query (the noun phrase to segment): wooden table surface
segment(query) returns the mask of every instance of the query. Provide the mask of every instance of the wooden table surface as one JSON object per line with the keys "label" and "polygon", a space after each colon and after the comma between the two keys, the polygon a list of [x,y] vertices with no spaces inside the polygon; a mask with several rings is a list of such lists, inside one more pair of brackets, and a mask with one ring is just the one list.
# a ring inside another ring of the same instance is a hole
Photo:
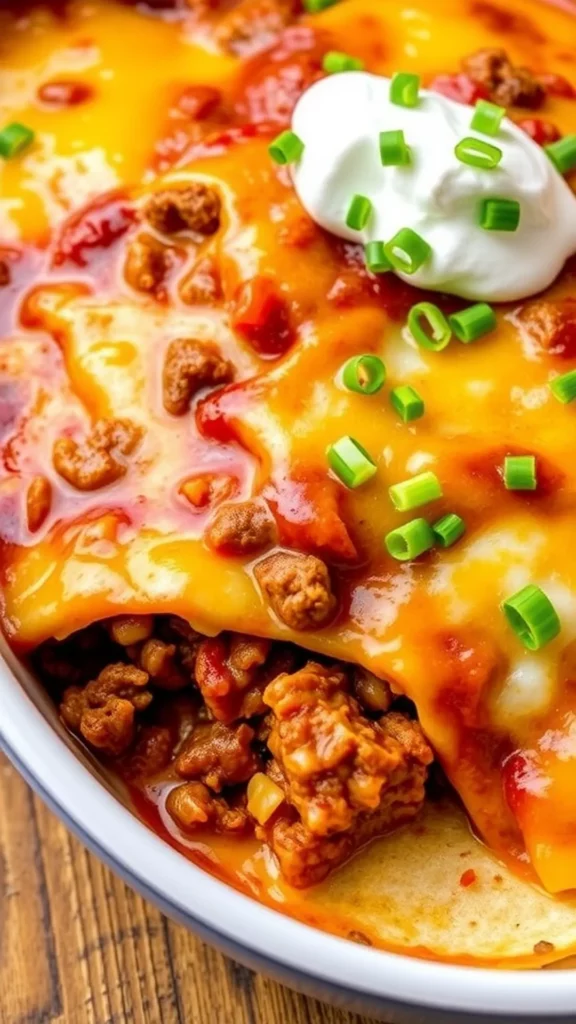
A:
{"label": "wooden table surface", "polygon": [[214,952],[132,892],[77,841],[30,790],[7,761],[0,756],[0,1024],[214,1024],[372,1024],[367,1019],[342,1012],[297,995]]}

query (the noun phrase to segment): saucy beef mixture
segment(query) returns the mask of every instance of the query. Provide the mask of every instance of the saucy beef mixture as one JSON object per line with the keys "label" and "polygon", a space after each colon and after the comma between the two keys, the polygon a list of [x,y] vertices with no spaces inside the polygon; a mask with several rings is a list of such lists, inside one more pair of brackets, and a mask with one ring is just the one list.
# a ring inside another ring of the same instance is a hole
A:
{"label": "saucy beef mixture", "polygon": [[[321,881],[366,841],[412,819],[422,807],[432,752],[404,699],[395,697],[387,683],[358,667],[315,658],[299,647],[232,632],[208,639],[176,616],[124,616],[90,627],[61,642],[48,641],[35,654],[36,669],[58,701],[62,721],[94,751],[111,762],[131,785],[144,787],[157,780],[174,783],[166,798],[166,808],[179,829],[188,835],[208,830],[235,835],[254,834],[274,851],[286,881],[299,888]],[[289,593],[277,560],[268,577],[278,599],[310,602],[304,591]]]}
{"label": "saucy beef mixture", "polygon": [[[152,784],[163,784],[167,811],[182,834],[254,835],[272,850],[288,883],[303,888],[319,882],[368,840],[414,818],[422,808],[433,755],[408,700],[367,670],[315,655],[291,644],[230,632],[210,638],[197,633],[184,619],[169,615],[124,615],[90,626],[61,641],[49,640],[32,654],[34,667],[56,701],[66,727],[143,795]],[[309,26],[297,24],[302,10],[298,0],[241,0],[235,3],[157,1],[143,7],[190,9],[212,23],[217,43],[227,53],[247,59],[240,88],[232,98],[212,85],[182,89],[154,155],[153,171],[161,173],[202,153],[259,136],[272,137],[287,124],[298,95],[321,75],[326,40]],[[355,558],[354,544],[335,510],[337,499],[326,500],[326,519],[337,524],[327,545],[323,523],[308,524],[316,543],[298,545],[265,496],[234,502],[236,481],[225,473],[198,473],[180,486],[190,507],[207,513],[204,539],[211,551],[228,558],[263,553],[254,571],[263,597],[281,622],[295,631],[313,631],[329,624],[338,612],[333,567]],[[158,190],[140,205],[110,194],[69,218],[58,237],[52,269],[80,269],[102,260],[119,239],[125,247],[121,267],[124,282],[140,296],[166,304],[191,235],[199,247],[219,231],[223,203],[215,186],[190,180]],[[40,532],[51,510],[56,479],[83,495],[115,483],[128,473],[142,440],[142,428],[126,418],[97,419],[82,439],[62,435],[53,443],[53,479],[39,475],[28,484],[26,510],[28,531]],[[428,86],[466,104],[484,98],[514,109],[511,115],[540,145],[559,137],[554,124],[535,116],[547,97],[570,87],[560,76],[536,74],[514,65],[503,49],[483,49],[464,58],[460,69],[436,77]],[[184,336],[169,342],[161,370],[161,402],[169,417],[196,416],[201,429],[218,437],[217,400],[211,405],[210,390],[234,384],[236,368],[213,342]],[[292,311],[272,279],[261,275],[245,283],[227,307],[233,329],[267,360],[284,354],[293,340]],[[329,301],[343,308],[365,300],[380,302],[394,317],[396,303],[403,313],[416,293],[400,282],[380,282],[359,263],[357,247],[332,241],[331,258],[338,262],[339,274]],[[520,316],[541,350],[575,352],[576,315],[574,302],[537,300],[524,306]],[[214,259],[202,258],[177,281],[178,300],[186,306],[223,304],[222,282]],[[304,217],[283,227],[296,260],[319,231]],[[42,102],[73,106],[90,101],[80,82],[65,89],[49,82]],[[0,259],[0,289],[9,288],[14,270],[9,254]],[[24,326],[35,327],[33,300],[24,306]],[[477,3],[477,17],[490,17],[491,5]],[[266,552],[277,544],[302,550]],[[55,6],[64,18],[66,3]]]}

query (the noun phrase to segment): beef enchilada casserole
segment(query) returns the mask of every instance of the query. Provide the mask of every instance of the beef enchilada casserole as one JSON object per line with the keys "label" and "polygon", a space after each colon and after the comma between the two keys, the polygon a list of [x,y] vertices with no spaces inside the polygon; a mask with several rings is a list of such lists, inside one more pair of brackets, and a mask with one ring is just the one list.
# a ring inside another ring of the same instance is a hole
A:
{"label": "beef enchilada casserole", "polygon": [[543,966],[576,950],[576,459],[576,8],[567,2],[458,0],[191,0],[13,3],[0,10],[0,579],[3,631],[11,648],[30,665],[78,744],[119,779],[137,814],[186,855],[245,892],[309,923],[376,946],[467,963]]}

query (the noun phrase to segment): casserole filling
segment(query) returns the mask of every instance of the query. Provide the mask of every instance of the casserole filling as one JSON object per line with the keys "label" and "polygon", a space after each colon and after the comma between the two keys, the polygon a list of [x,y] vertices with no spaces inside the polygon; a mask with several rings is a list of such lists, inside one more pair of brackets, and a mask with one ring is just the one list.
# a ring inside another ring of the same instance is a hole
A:
{"label": "casserole filling", "polygon": [[56,698],[63,722],[95,752],[110,760],[125,779],[149,798],[160,790],[168,813],[182,833],[202,836],[211,831],[236,836],[255,834],[274,851],[286,881],[298,888],[318,883],[368,840],[414,818],[422,808],[428,771],[433,755],[405,699],[393,694],[388,684],[367,671],[347,664],[315,660],[299,647],[231,632],[206,639],[176,616],[126,616],[78,632],[66,641],[44,643],[35,654],[39,674]]}
{"label": "casserole filling", "polygon": [[6,5],[0,13],[0,568],[3,630],[15,652],[33,663],[74,736],[121,774],[146,820],[205,864],[234,862],[234,883],[248,889],[242,843],[299,890],[317,885],[373,837],[428,819],[428,802],[447,778],[478,836],[517,876],[559,895],[576,888],[575,722],[576,564],[573,535],[576,476],[571,426],[576,388],[576,302],[574,298],[576,99],[572,16],[563,4],[429,0],[420,7],[370,0],[137,3],[70,3]]}

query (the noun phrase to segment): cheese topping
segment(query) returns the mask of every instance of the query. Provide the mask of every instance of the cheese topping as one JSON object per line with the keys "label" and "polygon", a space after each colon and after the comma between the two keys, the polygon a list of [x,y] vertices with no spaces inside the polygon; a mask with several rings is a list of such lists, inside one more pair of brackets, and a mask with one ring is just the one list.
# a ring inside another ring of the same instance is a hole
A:
{"label": "cheese topping", "polygon": [[[509,119],[505,117],[497,137],[488,139],[470,128],[474,108],[422,89],[417,107],[409,108],[390,102],[390,78],[362,72],[347,72],[330,76],[312,85],[299,100],[293,115],[293,129],[304,144],[303,157],[294,165],[293,181],[302,204],[315,221],[334,234],[353,241],[387,241],[405,227],[417,232],[432,248],[432,255],[413,275],[398,275],[418,286],[479,300],[494,301],[516,300],[543,290],[555,279],[568,256],[576,250],[576,198],[543,149]],[[481,202],[492,197],[520,202],[520,224],[515,232],[483,229],[479,223]],[[504,154],[497,168],[483,169],[458,161],[454,149],[463,138],[473,138],[496,145]],[[380,132],[403,130],[411,161],[403,165],[382,167],[379,149]],[[355,194],[366,196],[372,203],[371,217],[361,232],[346,226],[346,215]]]}

